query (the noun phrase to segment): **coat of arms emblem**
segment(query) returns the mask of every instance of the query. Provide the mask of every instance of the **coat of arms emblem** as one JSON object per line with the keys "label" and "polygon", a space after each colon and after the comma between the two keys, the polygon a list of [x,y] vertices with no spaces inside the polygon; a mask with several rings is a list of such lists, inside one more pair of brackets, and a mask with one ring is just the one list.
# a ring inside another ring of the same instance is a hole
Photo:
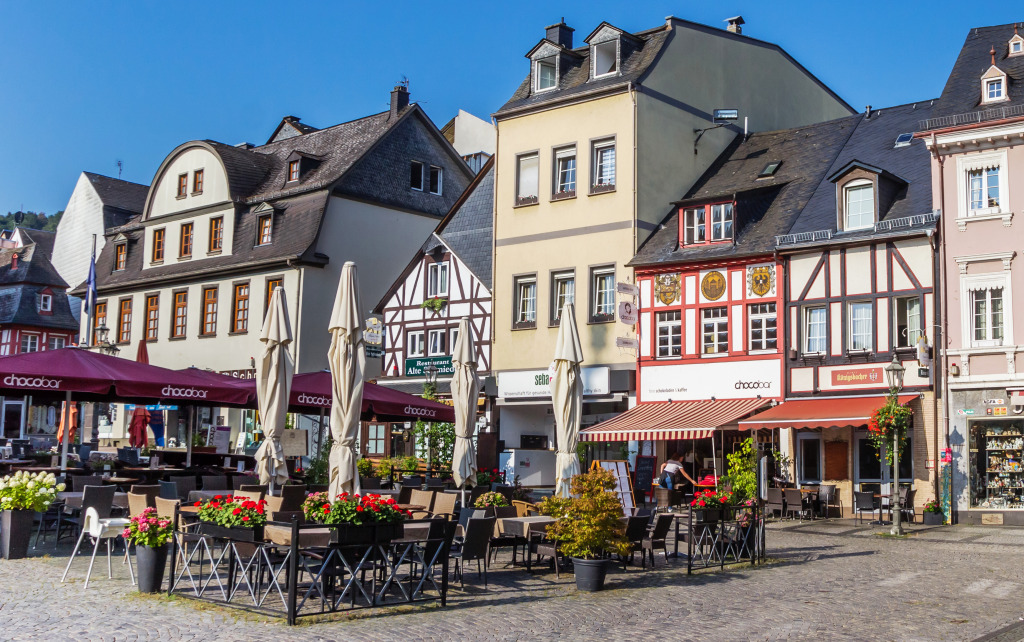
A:
{"label": "coat of arms emblem", "polygon": [[704,297],[708,300],[713,301],[722,297],[725,292],[726,283],[725,278],[721,272],[715,271],[707,273],[703,278],[701,284],[701,291]]}
{"label": "coat of arms emblem", "polygon": [[750,267],[748,270],[748,286],[749,290],[753,295],[760,296],[764,296],[774,291],[775,287],[775,272],[772,266],[768,265]]}
{"label": "coat of arms emblem", "polygon": [[655,295],[664,305],[670,305],[674,303],[679,299],[680,293],[680,276],[677,274],[662,274],[655,277]]}

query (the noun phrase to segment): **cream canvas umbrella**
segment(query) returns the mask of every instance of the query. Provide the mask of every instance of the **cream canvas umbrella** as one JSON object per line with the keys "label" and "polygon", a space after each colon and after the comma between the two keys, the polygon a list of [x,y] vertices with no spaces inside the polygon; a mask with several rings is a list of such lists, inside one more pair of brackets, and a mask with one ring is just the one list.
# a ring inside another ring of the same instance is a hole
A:
{"label": "cream canvas umbrella", "polygon": [[329,493],[332,498],[343,492],[356,493],[360,491],[356,446],[359,434],[365,360],[365,347],[362,334],[361,306],[359,297],[356,265],[352,262],[346,262],[343,267],[329,327],[331,342],[328,357],[332,378],[332,399],[330,419],[330,429],[334,440],[329,457]]}
{"label": "cream canvas umbrella", "polygon": [[556,427],[557,447],[555,493],[568,498],[571,478],[581,472],[576,451],[582,411],[582,383],[579,364],[584,361],[574,313],[574,306],[567,302],[562,309],[550,383]]}
{"label": "cream canvas umbrella", "polygon": [[265,440],[255,454],[261,484],[269,484],[271,491],[275,484],[284,485],[288,480],[288,472],[281,441],[284,430],[294,368],[294,361],[288,349],[293,337],[283,288],[277,287],[273,290],[260,337],[264,345],[263,354],[256,364],[258,408]]}
{"label": "cream canvas umbrella", "polygon": [[477,462],[472,440],[475,430],[477,401],[479,393],[479,384],[476,372],[475,347],[468,318],[464,317],[459,322],[457,339],[453,351],[453,362],[454,370],[451,382],[451,390],[452,402],[455,414],[455,440],[452,471],[454,479],[458,487],[463,490],[462,499],[465,506],[465,487],[476,485]]}

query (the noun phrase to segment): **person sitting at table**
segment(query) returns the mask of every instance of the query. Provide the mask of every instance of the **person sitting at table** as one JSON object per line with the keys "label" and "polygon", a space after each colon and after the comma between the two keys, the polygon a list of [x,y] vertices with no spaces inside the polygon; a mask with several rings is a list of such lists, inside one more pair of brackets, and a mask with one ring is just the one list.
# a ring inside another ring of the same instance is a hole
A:
{"label": "person sitting at table", "polygon": [[681,481],[681,476],[680,472],[681,466],[678,453],[673,452],[668,459],[662,465],[660,470],[661,476],[661,485],[668,489],[673,489],[677,482]]}

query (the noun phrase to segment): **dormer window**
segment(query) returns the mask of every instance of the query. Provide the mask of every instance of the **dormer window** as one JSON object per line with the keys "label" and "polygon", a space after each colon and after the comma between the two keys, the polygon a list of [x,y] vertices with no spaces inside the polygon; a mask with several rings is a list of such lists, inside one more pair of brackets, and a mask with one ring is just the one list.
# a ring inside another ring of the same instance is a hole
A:
{"label": "dormer window", "polygon": [[683,214],[683,245],[691,245],[715,242],[728,241],[733,238],[734,224],[734,208],[732,203],[717,204],[686,209]]}
{"label": "dormer window", "polygon": [[536,61],[535,66],[535,87],[536,91],[545,91],[557,88],[557,80],[556,59],[554,57]]}
{"label": "dormer window", "polygon": [[1024,41],[1018,40],[1010,43],[1010,54],[1013,55],[1024,53]]}
{"label": "dormer window", "polygon": [[288,163],[288,182],[299,181],[300,164],[299,160],[293,160]]}
{"label": "dormer window", "polygon": [[611,40],[591,46],[592,66],[592,77],[596,79],[602,77],[616,74],[618,71],[618,40]]}
{"label": "dormer window", "polygon": [[115,271],[125,270],[126,265],[126,261],[127,247],[126,243],[120,243],[115,246]]}
{"label": "dormer window", "polygon": [[268,213],[263,215],[258,218],[257,237],[257,246],[268,245],[272,242],[272,215]]}
{"label": "dormer window", "polygon": [[872,182],[865,179],[852,181],[843,188],[844,200],[844,230],[848,231],[871,228],[874,224],[874,186]]}
{"label": "dormer window", "polygon": [[1004,95],[1004,83],[1002,78],[996,78],[998,79],[987,80],[985,83],[985,101],[994,101],[1003,99]]}
{"label": "dormer window", "polygon": [[45,293],[40,295],[39,304],[39,311],[46,313],[52,312],[52,294]]}

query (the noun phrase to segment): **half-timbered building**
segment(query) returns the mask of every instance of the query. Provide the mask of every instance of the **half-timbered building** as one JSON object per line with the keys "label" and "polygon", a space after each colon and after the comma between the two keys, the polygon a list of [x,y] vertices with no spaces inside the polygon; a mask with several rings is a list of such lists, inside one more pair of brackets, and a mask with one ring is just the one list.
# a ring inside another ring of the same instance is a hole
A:
{"label": "half-timbered building", "polygon": [[782,283],[787,376],[784,402],[739,424],[742,429],[781,428],[782,449],[792,457],[797,485],[835,484],[844,509],[852,509],[855,490],[886,494],[893,483],[880,452],[869,438],[867,427],[872,412],[883,405],[889,388],[884,368],[894,357],[906,368],[901,401],[914,411],[914,427],[900,464],[900,483],[912,485],[918,506],[934,497],[936,451],[934,395],[928,356],[936,314],[934,290],[936,265],[933,241],[938,215],[932,211],[928,153],[923,143],[911,137],[917,122],[928,115],[930,105],[926,102],[867,112],[852,119],[844,146],[824,168],[823,176],[788,232],[775,237],[775,252],[786,264]]}
{"label": "half-timbered building", "polygon": [[[476,349],[477,369],[483,379],[491,370],[491,280],[494,162],[491,158],[434,231],[417,251],[406,267],[373,311],[383,316],[384,336],[382,385],[421,395],[429,373],[436,376],[436,392],[441,400],[450,399],[450,382],[453,371],[452,356],[461,318],[468,318]],[[406,424],[381,424],[364,425],[363,454],[372,457],[401,455],[413,448],[405,438]],[[482,386],[480,401],[480,428],[486,432],[489,414],[485,409],[485,392]]]}

